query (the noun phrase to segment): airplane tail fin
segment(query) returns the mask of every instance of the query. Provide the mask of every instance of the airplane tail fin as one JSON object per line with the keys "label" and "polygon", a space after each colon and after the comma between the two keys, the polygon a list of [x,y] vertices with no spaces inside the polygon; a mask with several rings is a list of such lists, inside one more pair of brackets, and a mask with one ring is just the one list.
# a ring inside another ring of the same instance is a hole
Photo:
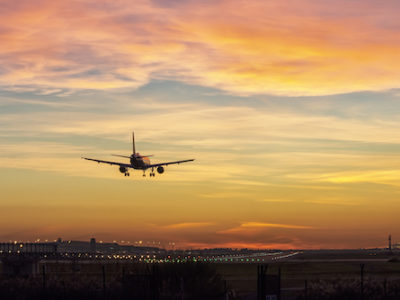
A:
{"label": "airplane tail fin", "polygon": [[133,154],[136,154],[135,145],[134,131],[133,133],[132,131],[132,136],[133,150]]}

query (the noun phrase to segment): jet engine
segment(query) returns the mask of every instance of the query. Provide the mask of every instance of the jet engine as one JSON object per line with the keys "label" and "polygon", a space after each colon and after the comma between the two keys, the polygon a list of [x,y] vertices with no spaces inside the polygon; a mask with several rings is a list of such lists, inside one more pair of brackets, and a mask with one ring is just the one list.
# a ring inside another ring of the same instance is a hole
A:
{"label": "jet engine", "polygon": [[157,172],[160,174],[164,173],[164,168],[162,166],[158,166],[160,167],[157,167]]}
{"label": "jet engine", "polygon": [[127,169],[125,167],[121,166],[120,165],[119,170],[121,173],[127,173]]}

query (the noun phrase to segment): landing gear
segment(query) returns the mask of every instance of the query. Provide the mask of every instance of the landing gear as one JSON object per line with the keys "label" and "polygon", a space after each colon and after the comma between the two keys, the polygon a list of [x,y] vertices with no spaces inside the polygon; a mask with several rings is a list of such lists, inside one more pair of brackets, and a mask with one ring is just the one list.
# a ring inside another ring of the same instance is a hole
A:
{"label": "landing gear", "polygon": [[[149,174],[150,177],[154,177],[155,175],[154,170],[153,172],[153,168],[152,170]],[[146,177],[145,171],[143,171],[143,177]]]}
{"label": "landing gear", "polygon": [[123,174],[125,175],[123,176],[129,176],[131,175],[127,172]]}

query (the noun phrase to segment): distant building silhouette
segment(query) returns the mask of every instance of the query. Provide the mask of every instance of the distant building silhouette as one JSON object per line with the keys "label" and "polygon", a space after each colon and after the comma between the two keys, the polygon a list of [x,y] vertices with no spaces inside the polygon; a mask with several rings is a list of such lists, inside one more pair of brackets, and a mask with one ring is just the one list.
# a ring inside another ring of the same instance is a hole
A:
{"label": "distant building silhouette", "polygon": [[19,254],[30,253],[40,253],[44,254],[47,253],[49,254],[58,252],[57,251],[57,245],[54,243],[30,243],[15,242],[11,243],[0,243],[0,254],[7,254],[15,253]]}
{"label": "distant building silhouette", "polygon": [[90,252],[92,253],[96,253],[96,240],[95,238],[91,238],[90,241]]}

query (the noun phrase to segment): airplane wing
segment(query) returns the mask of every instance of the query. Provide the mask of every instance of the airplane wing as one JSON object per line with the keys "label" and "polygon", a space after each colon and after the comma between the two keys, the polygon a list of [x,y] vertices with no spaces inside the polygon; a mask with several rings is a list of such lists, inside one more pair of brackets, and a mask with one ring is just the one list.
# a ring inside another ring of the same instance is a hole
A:
{"label": "airplane wing", "polygon": [[100,160],[96,159],[89,158],[83,157],[81,158],[84,159],[97,162],[100,163],[106,163],[106,164],[122,166],[126,168],[132,168],[132,165],[130,164],[116,162]]}
{"label": "airplane wing", "polygon": [[196,159],[187,159],[189,160],[184,160],[169,162],[153,164],[151,164],[145,167],[150,168],[162,166],[165,166],[174,164],[178,164],[188,162],[194,161]]}

